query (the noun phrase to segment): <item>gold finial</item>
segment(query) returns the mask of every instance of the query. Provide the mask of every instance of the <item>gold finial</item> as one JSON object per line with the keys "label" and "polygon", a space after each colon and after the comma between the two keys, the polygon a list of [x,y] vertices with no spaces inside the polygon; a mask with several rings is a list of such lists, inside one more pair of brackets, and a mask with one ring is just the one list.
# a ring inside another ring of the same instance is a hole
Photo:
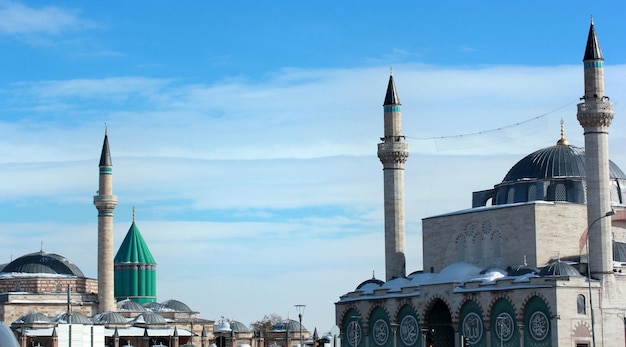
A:
{"label": "gold finial", "polygon": [[561,135],[560,139],[557,141],[557,145],[561,145],[568,146],[569,144],[568,140],[565,139],[564,134],[564,122],[562,118],[560,122],[561,126],[560,135]]}
{"label": "gold finial", "polygon": [[133,206],[132,211],[132,223],[135,223],[135,213],[136,211],[135,206]]}

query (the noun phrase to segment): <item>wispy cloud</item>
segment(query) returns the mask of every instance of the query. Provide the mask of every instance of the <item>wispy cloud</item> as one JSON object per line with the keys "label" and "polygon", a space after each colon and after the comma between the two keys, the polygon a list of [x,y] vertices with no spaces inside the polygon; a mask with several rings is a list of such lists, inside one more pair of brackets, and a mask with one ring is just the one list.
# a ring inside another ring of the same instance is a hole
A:
{"label": "wispy cloud", "polygon": [[80,30],[86,28],[94,26],[94,23],[81,19],[79,10],[68,9],[52,6],[46,6],[38,8],[28,6],[18,2],[8,0],[0,1],[0,28],[0,34],[26,36],[34,34],[57,35],[70,31]]}
{"label": "wispy cloud", "polygon": [[[158,297],[182,299],[209,318],[237,314],[245,324],[300,300],[300,285],[320,286],[309,314],[333,318],[333,302],[375,272],[379,278],[384,276],[383,238],[382,175],[375,148],[383,129],[382,106],[389,70],[383,66],[375,68],[317,70],[287,69],[274,72],[259,82],[240,77],[209,84],[138,76],[20,83],[0,94],[4,122],[0,122],[0,215],[4,221],[0,228],[10,234],[0,246],[0,254],[20,255],[37,250],[42,239],[46,250],[67,256],[95,278],[96,213],[91,200],[97,188],[97,162],[107,121],[114,168],[114,191],[120,201],[115,211],[117,246],[130,226],[132,205],[138,206],[138,225],[159,264]],[[580,92],[580,66],[543,67],[503,66],[475,68],[450,68],[403,65],[394,67],[394,76],[403,106],[403,127],[411,152],[405,171],[407,234],[407,270],[421,269],[421,218],[471,207],[471,191],[487,189],[500,182],[509,168],[524,155],[558,141],[560,117],[566,119],[566,135],[572,144],[582,145],[582,131],[575,118],[576,98]],[[611,157],[617,164],[626,165],[626,155],[619,150],[626,142],[622,117],[616,117],[611,128]],[[434,141],[436,136],[475,133],[512,124],[555,110],[540,123],[534,121],[510,131],[480,134],[467,142],[449,137]],[[232,302],[206,301],[205,297],[258,298],[261,293],[273,293],[271,302],[255,302],[233,311]],[[614,100],[626,99],[613,76],[623,76],[626,66],[613,66],[606,85]],[[617,102],[616,114],[626,113],[624,104]],[[442,140],[446,151],[436,148]],[[35,215],[40,222],[27,223]],[[62,214],[67,223],[56,220]]]}

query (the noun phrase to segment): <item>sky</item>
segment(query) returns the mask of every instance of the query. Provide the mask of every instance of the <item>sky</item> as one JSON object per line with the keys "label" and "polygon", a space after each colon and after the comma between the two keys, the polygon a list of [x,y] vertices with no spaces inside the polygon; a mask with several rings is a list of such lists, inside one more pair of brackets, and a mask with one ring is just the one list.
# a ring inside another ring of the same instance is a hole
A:
{"label": "sky", "polygon": [[624,43],[626,2],[556,1],[545,2],[389,1],[190,1],[24,2],[0,0],[0,229],[0,264],[40,249],[65,256],[79,266],[87,277],[96,278],[97,212],[92,201],[98,187],[98,163],[106,126],[112,154],[114,189],[119,201],[115,211],[115,250],[131,226],[133,206],[136,210],[136,223],[157,262],[157,300],[180,299],[207,319],[230,318],[249,324],[271,314],[297,319],[296,303],[306,305],[302,324],[323,334],[335,324],[334,302],[372,276],[384,280],[383,177],[376,146],[383,133],[383,102],[389,75],[393,73],[402,106],[403,128],[411,153],[405,168],[407,273],[421,269],[421,218],[471,207],[471,192],[492,188],[526,154],[557,143],[562,118],[566,137],[573,145],[584,146],[582,130],[576,119],[576,105],[583,94],[582,58],[592,15],[604,57],[606,93],[614,103],[616,116],[610,128],[610,158],[626,169],[626,47]]}

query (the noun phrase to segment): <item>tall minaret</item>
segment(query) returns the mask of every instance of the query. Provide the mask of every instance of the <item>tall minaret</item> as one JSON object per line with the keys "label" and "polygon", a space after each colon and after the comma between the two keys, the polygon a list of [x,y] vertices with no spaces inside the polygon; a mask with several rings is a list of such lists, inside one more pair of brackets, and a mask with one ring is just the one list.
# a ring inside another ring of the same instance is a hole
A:
{"label": "tall minaret", "polygon": [[98,195],[94,196],[94,204],[98,211],[98,299],[99,303],[98,312],[116,311],[116,304],[114,298],[114,256],[113,241],[114,237],[113,224],[113,211],[117,203],[117,197],[112,194],[112,164],[109,147],[108,138],[108,130],[105,130],[105,135],[99,165],[99,186]]}
{"label": "tall minaret", "polygon": [[383,142],[378,144],[378,156],[383,165],[384,181],[384,204],[385,226],[385,258],[386,280],[406,276],[405,251],[405,218],[404,195],[404,165],[409,155],[408,144],[404,142],[404,136],[402,135],[401,106],[392,75],[390,76],[384,104],[384,133]]}
{"label": "tall minaret", "polygon": [[603,58],[595,31],[593,21],[591,21],[584,57],[584,81],[585,87],[584,102],[578,104],[578,110],[577,117],[584,130],[585,144],[587,196],[587,221],[594,226],[588,231],[590,256],[589,262],[590,274],[595,278],[610,281],[613,277],[613,260],[611,222],[609,218],[602,218],[611,209],[610,194],[608,143],[608,128],[614,116],[613,105],[604,93],[604,83]]}

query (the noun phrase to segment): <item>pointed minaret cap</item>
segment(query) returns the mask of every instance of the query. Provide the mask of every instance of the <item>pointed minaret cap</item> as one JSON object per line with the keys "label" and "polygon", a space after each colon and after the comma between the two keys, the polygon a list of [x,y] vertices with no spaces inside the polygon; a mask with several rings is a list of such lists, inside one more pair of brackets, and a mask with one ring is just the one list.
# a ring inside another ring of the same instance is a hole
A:
{"label": "pointed minaret cap", "polygon": [[101,167],[106,166],[112,166],[112,162],[110,154],[108,139],[108,128],[105,128],[105,134],[104,141],[101,154],[99,166]]}
{"label": "pointed minaret cap", "polygon": [[591,22],[585,52],[584,56],[583,61],[594,60],[604,60],[602,54],[598,40],[595,32],[593,18],[591,18]]}
{"label": "pointed minaret cap", "polygon": [[401,105],[400,102],[396,89],[392,73],[390,73],[390,76],[387,90],[385,100],[383,106],[392,105]]}

